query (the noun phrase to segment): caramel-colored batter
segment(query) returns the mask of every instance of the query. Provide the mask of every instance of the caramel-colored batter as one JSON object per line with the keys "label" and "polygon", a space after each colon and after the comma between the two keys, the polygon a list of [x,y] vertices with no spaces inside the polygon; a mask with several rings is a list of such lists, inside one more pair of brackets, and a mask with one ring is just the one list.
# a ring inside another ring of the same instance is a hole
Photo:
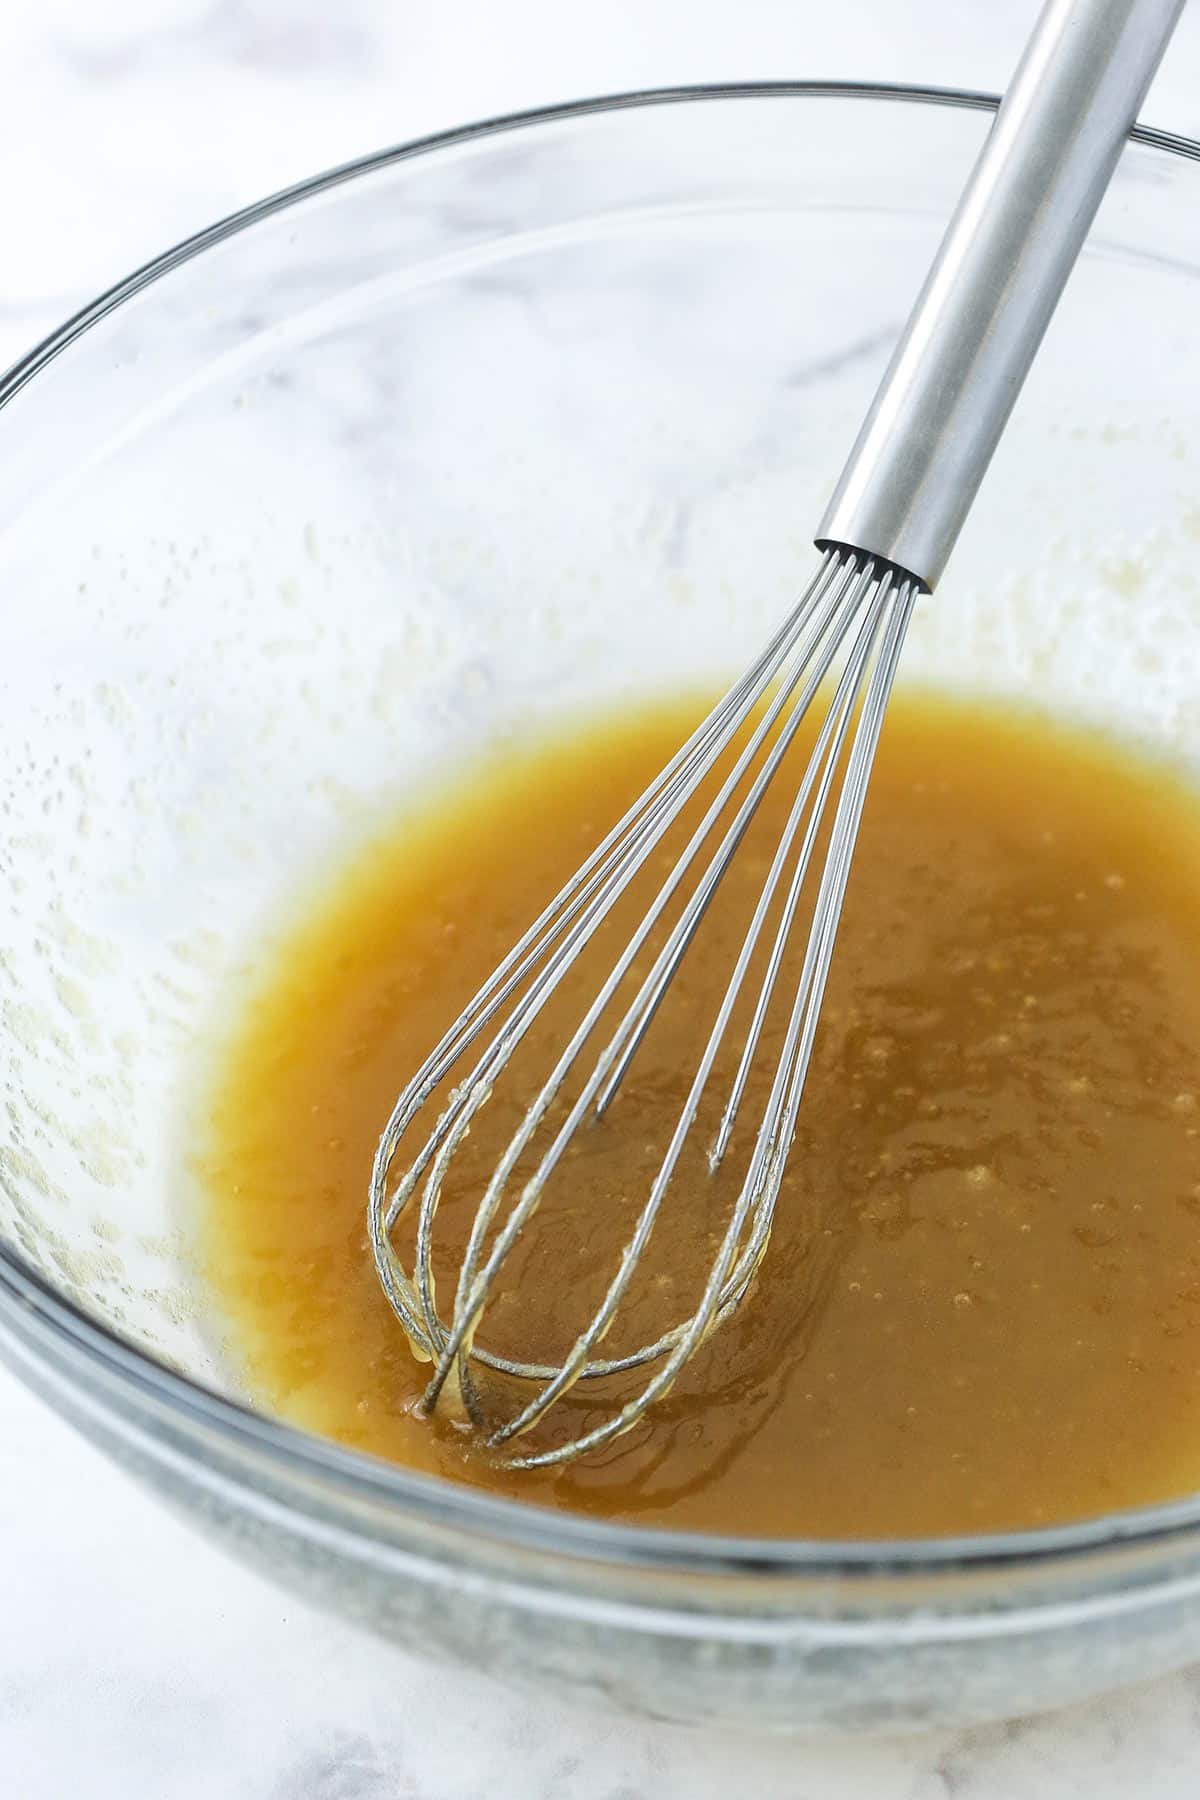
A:
{"label": "caramel-colored batter", "polygon": [[[746,1534],[881,1538],[1038,1526],[1164,1499],[1200,1486],[1200,804],[1180,781],[1102,740],[975,704],[900,695],[891,707],[871,788],[796,1143],[763,1271],[736,1317],[709,1341],[650,1419],[591,1458],[560,1470],[498,1471],[460,1423],[416,1410],[425,1377],[378,1287],[365,1239],[365,1195],[373,1145],[399,1088],[498,958],[675,747],[695,710],[664,706],[490,762],[371,848],[273,949],[220,1069],[204,1127],[205,1261],[250,1390],[265,1407],[371,1453],[509,1495],[640,1523]],[[669,1134],[727,979],[795,782],[776,784],[615,1106],[560,1169],[479,1340],[539,1357],[569,1345],[606,1282]],[[611,1354],[687,1311],[744,1164],[784,1026],[770,1021],[726,1174],[712,1183],[701,1160],[737,1057],[725,1058],[621,1323],[603,1348]],[[544,1020],[456,1158],[438,1221],[439,1294],[448,1300],[468,1212],[555,1049],[618,948],[611,935]],[[533,1442],[549,1444],[605,1416],[595,1384],[580,1384]]]}

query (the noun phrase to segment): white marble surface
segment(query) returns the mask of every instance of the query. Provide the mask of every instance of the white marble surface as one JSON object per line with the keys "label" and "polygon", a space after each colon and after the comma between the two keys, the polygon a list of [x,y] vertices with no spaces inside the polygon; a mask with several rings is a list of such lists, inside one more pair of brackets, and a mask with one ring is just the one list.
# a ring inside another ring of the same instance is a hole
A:
{"label": "white marble surface", "polygon": [[[536,1800],[695,1800],[741,1792],[769,1800],[925,1800],[1194,1795],[1200,1788],[1200,1669],[1082,1710],[975,1732],[859,1745],[780,1745],[596,1719],[423,1668],[306,1609],[198,1541],[0,1372],[0,1785],[21,1800],[161,1796],[166,1800]],[[690,80],[835,75],[999,86],[1034,9],[1033,0],[992,0],[987,8],[920,0],[910,9],[875,0],[819,9],[785,0],[622,0],[603,8],[566,8],[552,0],[399,0],[109,0],[4,0],[0,18],[6,80],[0,119],[0,359],[15,355],[74,305],[170,241],[274,187],[356,153],[473,117],[588,92]],[[1145,113],[1148,120],[1200,135],[1200,7],[1194,3]]]}

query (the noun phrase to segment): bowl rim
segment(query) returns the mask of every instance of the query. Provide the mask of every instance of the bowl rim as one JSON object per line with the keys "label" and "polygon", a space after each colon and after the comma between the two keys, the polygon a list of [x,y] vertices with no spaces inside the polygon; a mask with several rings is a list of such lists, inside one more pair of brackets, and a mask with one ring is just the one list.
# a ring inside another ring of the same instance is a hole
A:
{"label": "bowl rim", "polygon": [[[119,1396],[155,1416],[223,1437],[230,1447],[265,1457],[283,1476],[314,1477],[345,1500],[385,1508],[385,1518],[481,1534],[494,1542],[583,1561],[697,1575],[842,1578],[983,1573],[1093,1557],[1108,1550],[1177,1544],[1200,1528],[1200,1494],[1061,1526],[940,1538],[881,1540],[758,1539],[629,1525],[488,1494],[440,1477],[405,1469],[263,1414],[191,1377],[84,1312],[12,1247],[0,1241],[0,1329],[28,1358],[104,1381],[108,1410],[120,1413]],[[996,110],[1000,96],[980,91],[918,84],[804,80],[686,85],[619,92],[495,116],[405,142],[336,166],[233,212],[146,262],[68,318],[0,376],[0,411],[77,339],[159,279],[220,243],[306,200],[403,162],[522,129],[635,109],[745,100],[836,100],[900,103],[984,112]],[[1131,142],[1200,164],[1200,140],[1139,124],[1129,132]]]}

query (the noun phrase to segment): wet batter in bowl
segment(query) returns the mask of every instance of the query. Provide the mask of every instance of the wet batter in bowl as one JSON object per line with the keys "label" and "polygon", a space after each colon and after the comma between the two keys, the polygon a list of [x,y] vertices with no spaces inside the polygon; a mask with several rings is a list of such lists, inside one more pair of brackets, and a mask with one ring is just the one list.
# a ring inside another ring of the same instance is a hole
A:
{"label": "wet batter in bowl", "polygon": [[[636,1431],[569,1468],[520,1473],[496,1469],[459,1424],[418,1412],[424,1376],[378,1287],[365,1239],[365,1183],[377,1136],[399,1087],[532,916],[675,748],[695,709],[656,707],[493,760],[373,845],[264,956],[260,980],[226,1047],[203,1126],[204,1257],[249,1389],[261,1405],[374,1455],[518,1497],[638,1523],[746,1534],[878,1538],[1034,1527],[1169,1498],[1200,1486],[1200,801],[1185,783],[1103,740],[983,705],[900,694],[891,707],[872,783],[803,1112],[769,1252],[752,1296]],[[546,1204],[480,1337],[500,1349],[562,1350],[608,1278],[685,1092],[793,790],[781,779],[725,884],[702,940],[608,1121],[585,1137]],[[687,1307],[730,1201],[729,1183],[707,1181],[699,1154],[682,1171],[621,1330],[644,1335]],[[601,943],[568,1012],[549,1010],[504,1096],[498,1092],[456,1160],[439,1223],[448,1253],[551,1051],[615,948]],[[540,1442],[601,1416],[582,1383]],[[775,1061],[768,1047],[742,1113],[747,1141]]]}

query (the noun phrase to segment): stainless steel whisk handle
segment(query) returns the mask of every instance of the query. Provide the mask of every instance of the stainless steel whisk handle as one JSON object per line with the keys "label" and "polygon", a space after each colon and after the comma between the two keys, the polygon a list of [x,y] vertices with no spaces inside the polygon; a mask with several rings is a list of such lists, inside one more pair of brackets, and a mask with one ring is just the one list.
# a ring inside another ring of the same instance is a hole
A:
{"label": "stainless steel whisk handle", "polygon": [[1115,167],[1121,150],[1183,8],[1184,0],[1047,0],[819,527],[817,545],[842,544],[894,563],[931,590],[940,577]]}

